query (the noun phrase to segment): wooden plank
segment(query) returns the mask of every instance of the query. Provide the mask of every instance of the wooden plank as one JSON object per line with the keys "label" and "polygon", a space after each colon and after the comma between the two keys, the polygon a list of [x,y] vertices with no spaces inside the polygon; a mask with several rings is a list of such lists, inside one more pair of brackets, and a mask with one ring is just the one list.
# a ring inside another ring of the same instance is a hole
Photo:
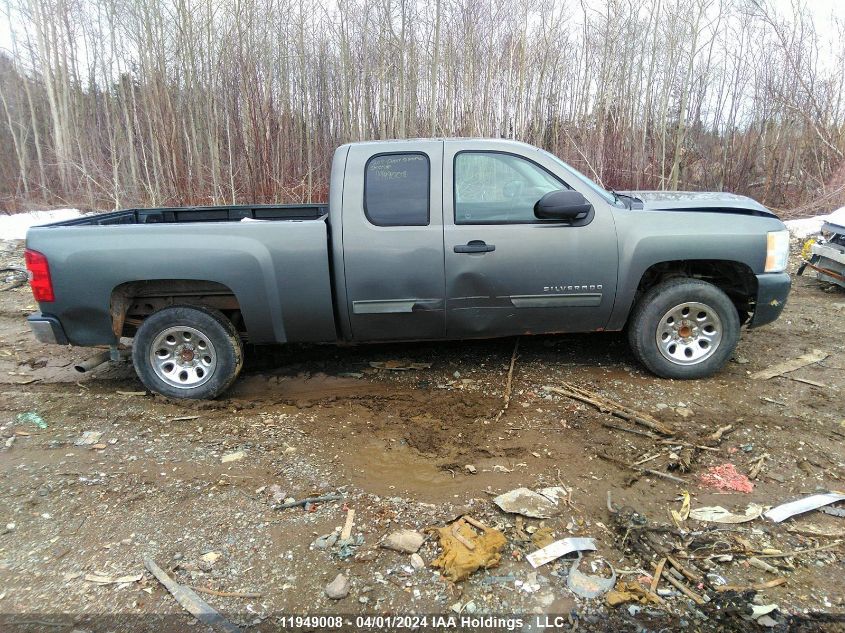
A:
{"label": "wooden plank", "polygon": [[801,368],[821,361],[827,358],[829,354],[820,350],[813,350],[808,353],[781,363],[776,364],[755,373],[750,376],[751,379],[758,380],[765,380],[791,372]]}
{"label": "wooden plank", "polygon": [[340,535],[340,540],[345,540],[350,538],[355,514],[355,510],[351,508],[347,511],[346,521]]}

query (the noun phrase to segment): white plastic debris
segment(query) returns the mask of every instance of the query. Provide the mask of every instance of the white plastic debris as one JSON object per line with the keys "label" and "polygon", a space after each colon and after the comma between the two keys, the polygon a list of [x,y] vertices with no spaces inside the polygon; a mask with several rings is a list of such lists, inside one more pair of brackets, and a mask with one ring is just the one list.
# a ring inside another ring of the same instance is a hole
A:
{"label": "white plastic debris", "polygon": [[845,499],[845,493],[837,492],[828,492],[830,493],[816,494],[791,502],[780,505],[771,509],[764,513],[765,517],[775,522],[781,522],[790,517],[816,509]]}
{"label": "white plastic debris", "polygon": [[763,511],[763,506],[751,502],[746,509],[744,514],[735,514],[720,506],[710,506],[697,508],[690,511],[689,518],[701,521],[712,522],[727,524],[734,524],[747,522],[759,518]]}
{"label": "white plastic debris", "polygon": [[503,511],[510,513],[518,514],[533,518],[545,519],[556,515],[559,511],[558,504],[561,499],[566,497],[567,493],[566,489],[559,487],[545,488],[537,492],[524,487],[509,491],[494,498],[493,502]]}
{"label": "white plastic debris", "polygon": [[571,537],[559,540],[526,556],[526,558],[533,567],[536,568],[567,554],[577,551],[593,551],[597,549],[593,538]]}
{"label": "white plastic debris", "polygon": [[584,574],[577,569],[581,561],[581,557],[572,564],[567,580],[567,586],[572,592],[581,597],[589,599],[595,598],[606,593],[616,585],[616,573],[613,567],[609,562],[601,560],[611,571],[611,576],[607,578],[601,576]]}
{"label": "white plastic debris", "polygon": [[235,451],[237,452],[230,453],[223,455],[221,459],[221,463],[230,463],[236,461],[242,460],[247,454],[243,451]]}

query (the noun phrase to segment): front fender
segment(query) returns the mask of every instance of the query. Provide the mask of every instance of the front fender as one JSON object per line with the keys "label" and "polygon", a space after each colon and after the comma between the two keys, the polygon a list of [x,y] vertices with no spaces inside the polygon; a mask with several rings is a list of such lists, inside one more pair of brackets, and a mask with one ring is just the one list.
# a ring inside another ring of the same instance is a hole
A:
{"label": "front fender", "polygon": [[607,326],[607,330],[621,330],[625,325],[635,300],[638,287],[646,271],[654,265],[666,262],[700,260],[720,260],[744,264],[755,273],[762,273],[765,265],[767,232],[783,229],[783,223],[774,218],[722,214],[655,211],[616,211],[617,231],[619,237],[619,283],[613,309]]}

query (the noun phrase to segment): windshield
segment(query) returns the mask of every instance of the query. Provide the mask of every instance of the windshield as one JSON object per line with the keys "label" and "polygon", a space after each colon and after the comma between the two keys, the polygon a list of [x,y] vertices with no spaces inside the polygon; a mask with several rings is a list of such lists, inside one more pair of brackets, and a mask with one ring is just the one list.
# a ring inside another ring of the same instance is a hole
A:
{"label": "windshield", "polygon": [[613,194],[609,192],[568,164],[553,154],[544,150],[539,150],[545,155],[549,157],[557,163],[568,169],[580,182],[588,187],[608,202],[612,204],[616,203],[617,199]]}

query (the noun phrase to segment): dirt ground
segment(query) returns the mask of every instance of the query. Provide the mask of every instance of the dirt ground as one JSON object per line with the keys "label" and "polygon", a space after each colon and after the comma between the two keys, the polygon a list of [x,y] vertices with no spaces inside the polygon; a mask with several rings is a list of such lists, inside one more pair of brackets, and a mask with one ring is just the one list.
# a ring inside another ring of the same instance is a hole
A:
{"label": "dirt ground", "polygon": [[[687,519],[674,528],[668,510],[681,510],[681,492],[690,491],[692,508],[717,505],[741,513],[751,501],[769,507],[821,490],[845,490],[845,336],[845,293],[798,276],[783,317],[771,326],[745,332],[733,360],[714,379],[686,382],[656,379],[635,363],[621,334],[527,337],[520,339],[509,409],[499,417],[514,340],[345,347],[310,346],[250,352],[243,375],[227,396],[213,402],[182,403],[147,394],[127,363],[79,375],[72,367],[91,351],[38,344],[30,334],[24,316],[35,308],[28,287],[0,293],[0,627],[5,631],[204,630],[144,567],[144,556],[152,559],[179,583],[220,592],[249,592],[252,598],[201,594],[203,599],[239,626],[271,631],[288,625],[282,614],[346,614],[345,628],[367,629],[356,614],[440,614],[453,617],[524,616],[522,630],[537,630],[550,621],[562,630],[765,630],[764,624],[744,619],[751,603],[778,605],[770,623],[776,630],[843,630],[845,518],[814,511],[778,524],[762,518],[733,526]],[[583,599],[566,587],[572,556],[532,569],[524,556],[536,549],[530,533],[547,526],[554,537],[595,537],[597,552],[585,554],[580,571],[601,574],[609,561],[620,580],[647,584],[659,557],[641,543],[655,541],[693,576],[682,583],[707,601],[699,606],[664,579],[659,583],[660,604],[609,606],[604,598]],[[430,532],[419,553],[427,567],[414,569],[409,556],[378,547],[381,540],[396,529],[440,527],[466,513],[505,533],[501,564],[453,584],[429,565],[441,550]],[[571,502],[545,522],[502,512],[491,502],[494,495],[520,487],[563,486],[571,490]],[[605,426],[647,430],[544,388],[568,382],[656,418],[676,431],[671,440],[658,439]],[[745,474],[766,454],[751,493],[725,492],[703,485],[700,478],[710,467],[729,463]],[[830,354],[825,360],[770,380],[752,380],[750,373],[814,350]],[[341,528],[351,507],[355,512],[350,546],[321,548],[314,541]],[[275,508],[280,499],[341,495],[342,500],[283,510]],[[347,598],[330,600],[323,589],[340,572],[352,586]],[[748,585],[786,578],[784,584],[754,592],[717,592],[719,585]],[[370,364],[396,361],[431,364],[406,371],[373,368]],[[634,462],[685,483],[625,468]],[[21,246],[7,244],[3,261],[17,260]],[[88,444],[76,445],[86,431],[103,434]],[[109,585],[90,580],[99,576],[127,579]],[[748,562],[753,556],[771,566],[769,572]],[[707,436],[729,425],[719,440]],[[242,459],[222,461],[238,451]]]}

